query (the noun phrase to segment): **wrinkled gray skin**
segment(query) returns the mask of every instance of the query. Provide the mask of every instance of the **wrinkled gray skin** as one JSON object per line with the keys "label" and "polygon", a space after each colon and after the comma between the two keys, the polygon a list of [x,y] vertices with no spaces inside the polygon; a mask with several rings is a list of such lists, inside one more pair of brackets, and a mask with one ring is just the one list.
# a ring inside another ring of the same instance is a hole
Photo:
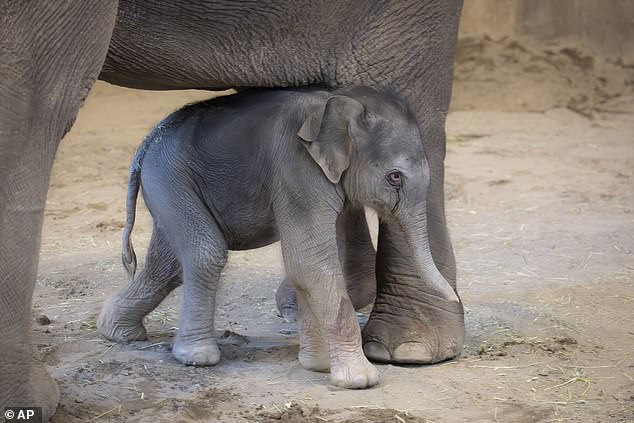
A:
{"label": "wrinkled gray skin", "polygon": [[[333,88],[352,84],[396,86],[411,104],[422,131],[431,175],[427,207],[429,240],[434,261],[447,280],[455,286],[455,263],[445,221],[443,191],[445,142],[444,125],[450,97],[452,73],[461,0],[338,1],[266,1],[245,3],[201,0],[162,2],[143,0],[105,0],[24,2],[0,0],[0,182],[0,348],[0,405],[39,405],[47,419],[55,410],[60,392],[31,350],[30,307],[36,275],[42,219],[51,167],[58,142],[71,126],[81,104],[96,77],[123,86],[152,89],[319,85]],[[407,245],[397,225],[388,222],[381,226],[377,262],[377,298],[370,320],[363,333],[364,351],[370,358],[392,362],[432,363],[458,355],[463,337],[463,308],[439,306],[428,282],[419,278],[411,266],[398,258]]]}
{"label": "wrinkled gray skin", "polygon": [[[107,301],[97,322],[99,332],[113,341],[127,341],[147,338],[142,319],[158,305],[170,291],[183,281],[183,305],[179,329],[172,351],[176,359],[190,365],[215,365],[221,357],[213,334],[213,313],[219,277],[227,260],[227,251],[257,248],[280,240],[286,271],[297,296],[300,346],[299,361],[305,369],[331,372],[331,383],[344,388],[364,388],[378,384],[379,374],[363,355],[360,329],[346,288],[359,282],[345,277],[355,274],[356,261],[346,262],[352,254],[346,241],[355,234],[346,230],[347,219],[362,212],[363,206],[375,209],[381,222],[393,222],[403,230],[409,248],[399,253],[413,264],[419,276],[432,284],[438,303],[459,302],[454,290],[436,268],[429,247],[426,220],[426,196],[430,178],[421,135],[415,118],[399,100],[366,87],[354,87],[333,92],[276,90],[252,91],[188,106],[170,115],[154,129],[141,146],[132,165],[129,184],[123,260],[132,282]],[[155,223],[143,274],[132,280],[137,261],[130,240],[139,187]]]}

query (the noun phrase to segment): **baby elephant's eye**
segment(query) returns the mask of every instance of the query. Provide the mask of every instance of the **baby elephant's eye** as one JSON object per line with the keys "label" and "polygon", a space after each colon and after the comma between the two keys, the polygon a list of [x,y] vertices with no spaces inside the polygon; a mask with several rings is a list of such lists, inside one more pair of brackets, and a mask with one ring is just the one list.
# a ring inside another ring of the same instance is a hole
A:
{"label": "baby elephant's eye", "polygon": [[400,188],[402,183],[402,176],[400,172],[394,171],[395,172],[391,172],[387,175],[388,177],[388,182],[393,186],[397,188]]}

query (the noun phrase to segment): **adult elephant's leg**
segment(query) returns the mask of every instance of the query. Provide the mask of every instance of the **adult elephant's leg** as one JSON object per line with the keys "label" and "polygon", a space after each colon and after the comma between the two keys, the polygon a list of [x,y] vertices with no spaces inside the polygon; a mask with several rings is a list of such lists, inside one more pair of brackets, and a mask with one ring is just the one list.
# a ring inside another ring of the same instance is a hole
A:
{"label": "adult elephant's leg", "polygon": [[[436,295],[425,280],[420,279],[409,258],[403,256],[403,251],[407,251],[407,245],[404,241],[400,228],[390,223],[381,223],[379,231],[379,246],[377,254],[377,296],[373,310],[363,334],[365,356],[379,361],[401,363],[432,363],[456,357],[460,354],[464,337],[464,328],[463,307],[461,302],[448,302]],[[451,285],[455,287],[455,278]]]}
{"label": "adult elephant's leg", "polygon": [[182,284],[181,266],[168,242],[160,229],[155,226],[152,235],[143,270],[121,290],[110,297],[105,303],[97,321],[98,332],[108,339],[118,342],[127,342],[147,339],[147,334],[143,322],[143,318],[158,306],[165,297],[173,290]]}
{"label": "adult elephant's leg", "polygon": [[[392,56],[388,61],[389,69],[373,66],[365,68],[361,82],[373,85],[394,84],[407,98],[415,113],[421,128],[431,175],[427,204],[429,242],[434,261],[439,270],[455,289],[456,279],[456,265],[445,219],[444,198],[445,119],[450,100],[453,68],[461,1],[420,3],[420,21],[417,26],[415,18],[400,27],[403,32],[398,51],[387,47],[396,40],[382,39],[386,46],[372,50],[373,59],[367,59],[369,63],[383,63],[382,51],[389,51]],[[399,226],[390,222],[381,224],[377,257],[377,296],[373,311],[363,333],[365,354],[372,359],[398,363],[432,363],[455,357],[460,353],[464,337],[464,317],[461,303],[448,304],[435,296],[427,281],[420,279],[408,260],[403,259],[402,251],[408,251]],[[390,25],[389,19],[384,25]]]}
{"label": "adult elephant's leg", "polygon": [[0,175],[0,314],[0,409],[10,406],[42,406],[44,419],[48,420],[57,407],[59,392],[56,384],[46,371],[42,362],[35,357],[31,341],[31,302],[36,277],[43,213],[51,168],[58,142],[69,128],[104,60],[116,15],[116,2],[80,2],[2,2],[3,23],[0,27]]}

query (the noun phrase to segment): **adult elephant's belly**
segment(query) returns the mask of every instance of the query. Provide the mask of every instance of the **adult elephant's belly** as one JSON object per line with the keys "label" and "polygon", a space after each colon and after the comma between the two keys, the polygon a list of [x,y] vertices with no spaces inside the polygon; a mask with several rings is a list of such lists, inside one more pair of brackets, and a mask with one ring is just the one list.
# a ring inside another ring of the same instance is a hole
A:
{"label": "adult elephant's belly", "polygon": [[[341,49],[340,40],[323,34],[338,34],[337,25],[355,27],[349,23],[344,24],[331,17],[322,19],[319,15],[335,13],[332,9],[348,7],[350,2],[344,2],[325,11],[319,4],[309,5],[292,2],[242,2],[217,1],[160,2],[121,0],[115,28],[111,40],[108,54],[99,78],[113,84],[142,89],[224,89],[234,87],[275,86],[299,86],[315,84],[327,84],[334,80],[336,48]],[[306,24],[297,16],[311,16],[320,22],[319,35],[306,31]],[[350,20],[354,19],[350,14],[340,13],[338,18]]]}

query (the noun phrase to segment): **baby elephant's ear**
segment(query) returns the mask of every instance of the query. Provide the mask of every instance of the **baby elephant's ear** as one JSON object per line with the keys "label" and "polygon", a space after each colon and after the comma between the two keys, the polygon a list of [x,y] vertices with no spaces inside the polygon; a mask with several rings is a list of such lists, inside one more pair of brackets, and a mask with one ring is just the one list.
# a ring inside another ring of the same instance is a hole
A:
{"label": "baby elephant's ear", "polygon": [[328,99],[324,107],[307,117],[297,134],[310,155],[321,168],[328,179],[333,183],[338,183],[343,172],[348,168],[355,134],[358,136],[358,130],[364,111],[363,105],[356,100],[345,96],[333,96]]}

